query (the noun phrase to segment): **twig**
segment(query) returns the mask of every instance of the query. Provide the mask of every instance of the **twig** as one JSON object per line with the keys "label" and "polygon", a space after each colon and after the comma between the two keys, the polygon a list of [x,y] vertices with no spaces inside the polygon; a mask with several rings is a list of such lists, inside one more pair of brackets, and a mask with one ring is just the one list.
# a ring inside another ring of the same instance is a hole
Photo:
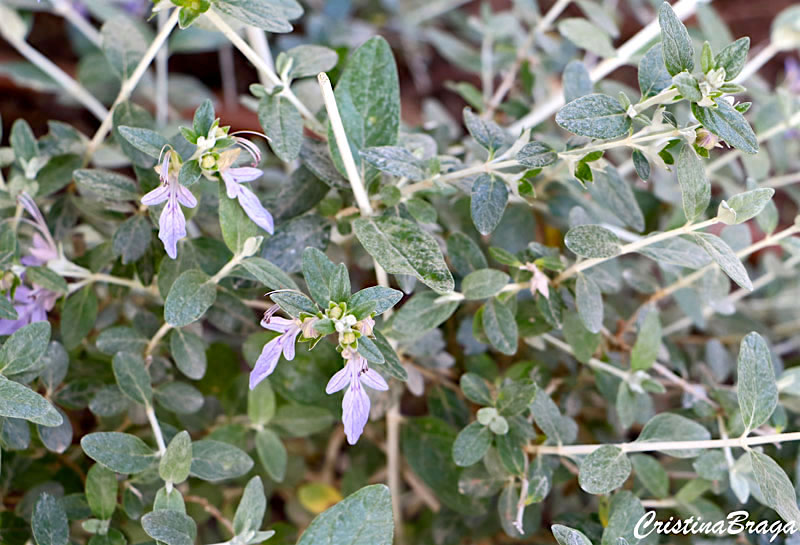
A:
{"label": "twig", "polygon": [[154,409],[151,405],[148,405],[145,411],[156,441],[159,456],[163,456],[166,451],[166,445],[164,440],[162,431],[158,422]]}
{"label": "twig", "polygon": [[552,281],[556,285],[562,283],[569,278],[580,272],[624,254],[633,253],[653,244],[709,227],[719,222],[719,219],[714,218],[695,224],[689,223],[681,227],[643,238],[625,245],[621,246],[617,255],[611,257],[586,259],[578,262],[567,269]]}
{"label": "twig", "polygon": [[192,495],[185,495],[183,499],[188,502],[202,506],[205,511],[219,522],[223,526],[224,526],[231,536],[236,536],[235,531],[232,523],[213,505],[204,497]]}
{"label": "twig", "polygon": [[[626,453],[635,452],[670,451],[694,449],[715,449],[729,447],[746,449],[753,446],[768,444],[775,444],[792,441],[800,441],[800,432],[793,432],[758,436],[721,439],[678,441],[634,442],[610,444]],[[582,445],[530,445],[525,449],[529,452],[539,455],[574,456],[589,454],[608,444],[586,444]]]}
{"label": "twig", "polygon": [[89,144],[85,155],[87,162],[105,139],[112,127],[114,109],[120,104],[128,100],[155,57],[168,38],[173,29],[177,25],[180,11],[179,9],[174,9],[166,23],[160,30],[129,78],[125,79],[122,84],[119,93],[114,102],[110,111],[105,117]]}
{"label": "twig", "polygon": [[[617,49],[614,57],[607,58],[590,71],[591,82],[597,82],[621,66],[628,62],[630,58],[660,33],[660,28],[657,20],[653,20]],[[552,116],[564,103],[563,93],[559,92],[543,104],[513,124],[508,130],[515,135],[527,128],[535,126]],[[672,6],[675,13],[679,19],[686,19],[694,13],[698,0],[680,0]]]}
{"label": "twig", "polygon": [[[205,12],[206,18],[223,33],[236,48],[274,85],[283,85],[282,81],[274,71],[260,55],[248,45],[212,8]],[[322,126],[312,113],[299,99],[287,85],[280,93],[294,105],[309,124],[317,130],[321,132]]]}
{"label": "twig", "polygon": [[488,103],[484,117],[490,118],[511,89],[516,79],[516,77],[528,53],[534,42],[537,35],[550,27],[555,20],[569,4],[573,0],[557,0],[537,24],[529,33],[522,45],[517,51],[517,56],[512,66],[505,75],[500,84]]}
{"label": "twig", "polygon": [[108,111],[91,93],[54,63],[30,45],[24,40],[2,30],[4,26],[0,26],[0,32],[5,40],[15,48],[18,52],[55,81],[68,93],[91,112],[97,119],[102,120],[109,115]]}

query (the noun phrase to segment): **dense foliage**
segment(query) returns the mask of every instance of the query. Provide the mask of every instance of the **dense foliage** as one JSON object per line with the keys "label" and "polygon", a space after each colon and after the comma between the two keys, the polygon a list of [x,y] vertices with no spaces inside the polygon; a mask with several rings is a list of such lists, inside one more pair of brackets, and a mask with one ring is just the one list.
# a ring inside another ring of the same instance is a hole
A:
{"label": "dense foliage", "polygon": [[[535,542],[616,545],[703,538],[636,534],[635,525],[652,508],[659,519],[723,520],[729,511],[747,509],[753,521],[800,523],[797,492],[800,391],[798,291],[800,175],[800,67],[790,58],[777,85],[757,75],[771,56],[800,47],[800,6],[776,15],[769,42],[750,55],[750,38],[733,36],[710,4],[629,1],[644,21],[639,33],[621,40],[612,1],[589,0],[517,1],[501,12],[483,5],[476,16],[457,9],[460,0],[412,4],[326,2],[317,10],[292,0],[41,0],[5,0],[0,6],[0,35],[27,60],[0,65],[13,82],[93,113],[99,125],[92,137],[57,119],[38,138],[21,111],[0,151],[0,335],[0,542],[7,545],[250,544],[359,545]],[[232,129],[200,82],[168,72],[168,53],[216,50],[232,45],[256,67],[260,78],[240,100],[256,116],[264,134]],[[397,56],[411,72],[409,85],[426,88],[425,64],[434,50],[466,76],[447,85],[467,105],[458,119],[433,97],[420,104],[421,124],[403,123]],[[81,59],[76,78],[60,69],[25,40],[43,10],[70,22],[70,46]],[[638,88],[609,76],[624,64],[636,68]]]}

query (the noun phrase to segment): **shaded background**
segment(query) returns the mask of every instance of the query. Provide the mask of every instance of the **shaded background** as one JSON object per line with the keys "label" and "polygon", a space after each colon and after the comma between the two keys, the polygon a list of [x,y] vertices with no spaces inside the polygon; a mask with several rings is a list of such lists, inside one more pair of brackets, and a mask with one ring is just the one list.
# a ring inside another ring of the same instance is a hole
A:
{"label": "shaded background", "polygon": [[[397,34],[390,29],[379,29],[394,47],[399,67],[403,106],[402,113],[404,122],[412,126],[420,124],[420,106],[422,96],[432,96],[439,100],[459,119],[464,103],[460,97],[445,87],[447,80],[466,81],[479,85],[478,77],[463,72],[442,58],[431,48],[425,53],[429,56],[428,77],[430,84],[427,89],[419,89],[414,83]],[[54,100],[52,95],[18,87],[7,77],[0,75],[0,111],[5,136],[14,120],[24,118],[29,122],[38,137],[47,132],[46,120],[55,119],[71,123],[86,134],[91,135],[99,124],[88,112],[78,107],[66,107]],[[753,50],[768,40],[771,22],[778,13],[798,0],[715,0],[712,5],[730,28],[735,37],[750,36]],[[65,22],[61,17],[38,12],[28,42],[71,75],[76,75],[78,59],[69,46]],[[195,76],[221,100],[222,92],[219,57],[216,52],[193,54],[176,54],[171,56],[169,65],[171,73],[185,73]],[[218,114],[237,129],[259,129],[256,115],[238,104],[225,106],[224,101],[218,100]],[[247,94],[249,84],[258,81],[256,70],[237,52],[233,52],[236,93]],[[640,29],[641,25],[633,16],[625,2],[620,1],[622,14],[618,21],[621,35],[614,45],[621,44]],[[785,53],[777,56],[761,69],[760,74],[769,81],[774,81],[783,70]],[[623,80],[636,88],[636,70],[632,67],[623,67],[612,74],[611,78]],[[0,62],[23,60],[12,48],[0,38]],[[473,1],[459,9],[478,14],[481,2]],[[496,10],[508,9],[510,1],[494,0],[492,4]],[[565,12],[564,16],[581,16],[581,10],[573,4]],[[539,0],[543,13],[554,0]],[[693,18],[687,21],[687,25],[697,25]],[[303,19],[299,19],[297,29],[302,29]]]}

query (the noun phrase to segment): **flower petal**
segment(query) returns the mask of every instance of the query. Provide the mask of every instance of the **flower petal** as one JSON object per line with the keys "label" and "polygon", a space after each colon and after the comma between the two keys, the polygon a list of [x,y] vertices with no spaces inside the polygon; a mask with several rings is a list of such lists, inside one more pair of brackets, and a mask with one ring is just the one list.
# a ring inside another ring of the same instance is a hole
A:
{"label": "flower petal", "polygon": [[180,203],[181,204],[189,208],[193,208],[197,206],[197,200],[194,196],[189,189],[181,185],[177,182],[175,182],[177,189],[177,198]]}
{"label": "flower petal", "polygon": [[141,203],[150,206],[161,203],[166,200],[169,196],[169,189],[167,185],[162,184],[145,195],[141,198]]}
{"label": "flower petal", "polygon": [[271,316],[268,321],[262,320],[261,322],[261,326],[266,329],[282,333],[286,332],[292,325],[296,325],[293,319],[289,319],[283,318],[279,316]]}
{"label": "flower petal", "polygon": [[234,181],[238,183],[246,183],[258,179],[263,175],[263,171],[259,169],[251,167],[238,167],[228,169],[227,173],[231,176]]}
{"label": "flower petal", "polygon": [[341,390],[350,384],[351,380],[351,373],[348,364],[333,375],[327,384],[326,389],[326,394],[332,394]]}
{"label": "flower petal", "polygon": [[372,369],[368,369],[360,375],[360,380],[364,385],[376,390],[385,391],[390,388],[384,378],[376,371]]}
{"label": "flower petal", "polygon": [[265,345],[253,369],[250,374],[249,381],[249,388],[252,389],[273,372],[279,360],[282,348],[281,343],[281,337],[276,337]]}
{"label": "flower petal", "polygon": [[255,194],[251,191],[243,186],[239,185],[239,190],[238,199],[243,209],[250,219],[260,227],[272,235],[274,231],[274,223],[272,215],[265,209]]}
{"label": "flower petal", "polygon": [[232,199],[238,197],[241,186],[238,184],[230,173],[230,170],[224,170],[220,173],[225,184],[227,196]]}
{"label": "flower petal", "polygon": [[174,260],[177,255],[177,242],[187,234],[185,218],[177,200],[170,199],[162,212],[159,222],[159,238],[164,244],[165,249],[168,255]]}
{"label": "flower petal", "polygon": [[283,355],[287,361],[293,360],[295,356],[295,345],[296,339],[300,332],[299,327],[295,325],[293,330],[289,330],[284,334],[285,338]]}
{"label": "flower petal", "polygon": [[352,385],[345,394],[342,405],[343,409],[343,421],[346,435],[349,444],[354,445],[361,435],[369,417],[370,407],[370,399],[364,390],[356,385]]}

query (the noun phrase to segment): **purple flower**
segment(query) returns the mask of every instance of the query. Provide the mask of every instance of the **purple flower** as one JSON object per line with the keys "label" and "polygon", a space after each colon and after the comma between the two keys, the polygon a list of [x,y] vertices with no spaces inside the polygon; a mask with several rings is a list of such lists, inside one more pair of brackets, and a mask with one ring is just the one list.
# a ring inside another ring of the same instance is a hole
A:
{"label": "purple flower", "polygon": [[34,201],[26,192],[22,192],[18,197],[19,201],[34,220],[23,220],[34,226],[38,232],[34,234],[32,247],[28,250],[28,255],[21,258],[22,264],[28,266],[38,266],[46,264],[47,262],[58,258],[58,251],[57,246],[51,234],[44,218]]}
{"label": "purple flower", "polygon": [[[18,315],[17,320],[0,319],[0,335],[10,335],[24,326],[34,322],[47,320],[47,313],[53,308],[58,297],[57,293],[51,291],[35,285],[31,288],[20,284],[14,292],[13,305]],[[31,266],[40,266],[58,258],[58,249],[44,218],[34,201],[27,193],[23,192],[17,198],[34,220],[22,219],[27,223],[33,225],[37,230],[33,237],[33,244],[26,255],[21,258],[22,265]]]}
{"label": "purple flower", "polygon": [[530,282],[530,290],[532,295],[534,295],[538,292],[546,298],[549,299],[549,279],[534,263],[526,263],[523,268],[534,274]]}
{"label": "purple flower", "polygon": [[282,354],[289,361],[293,360],[295,353],[295,342],[300,332],[303,324],[298,320],[272,316],[279,308],[275,306],[266,312],[261,322],[261,326],[269,330],[281,333],[265,345],[250,374],[249,385],[251,390],[273,372]]}
{"label": "purple flower", "polygon": [[17,320],[0,319],[0,335],[11,335],[19,329],[31,323],[41,321],[46,321],[48,312],[53,308],[58,297],[57,293],[48,290],[37,286],[30,288],[24,285],[17,286],[14,296],[13,304],[18,316]]}
{"label": "purple flower", "polygon": [[170,159],[172,151],[167,151],[160,167],[160,177],[162,184],[141,198],[141,202],[148,206],[152,206],[167,201],[159,220],[159,237],[162,241],[168,255],[174,260],[177,255],[177,241],[187,235],[185,217],[181,209],[180,204],[192,209],[197,205],[197,201],[193,194],[185,187],[180,184],[176,175],[170,175]]}
{"label": "purple flower", "polygon": [[[227,196],[232,199],[236,198],[250,219],[260,227],[272,235],[274,231],[274,221],[272,215],[265,209],[256,195],[249,189],[241,184],[258,179],[264,174],[261,170],[253,167],[236,167],[232,166],[239,154],[240,149],[233,149],[222,153],[217,164],[220,174],[225,184]],[[251,149],[245,148],[255,158],[257,157]],[[244,142],[247,140],[238,139]]]}
{"label": "purple flower", "polygon": [[361,435],[369,417],[370,407],[370,398],[362,386],[367,386],[375,390],[386,391],[389,387],[383,377],[375,371],[369,368],[366,359],[355,351],[349,348],[344,350],[342,354],[347,360],[345,367],[332,376],[326,387],[326,393],[331,394],[339,391],[349,386],[344,396],[342,406],[342,418],[348,443],[354,445]]}

